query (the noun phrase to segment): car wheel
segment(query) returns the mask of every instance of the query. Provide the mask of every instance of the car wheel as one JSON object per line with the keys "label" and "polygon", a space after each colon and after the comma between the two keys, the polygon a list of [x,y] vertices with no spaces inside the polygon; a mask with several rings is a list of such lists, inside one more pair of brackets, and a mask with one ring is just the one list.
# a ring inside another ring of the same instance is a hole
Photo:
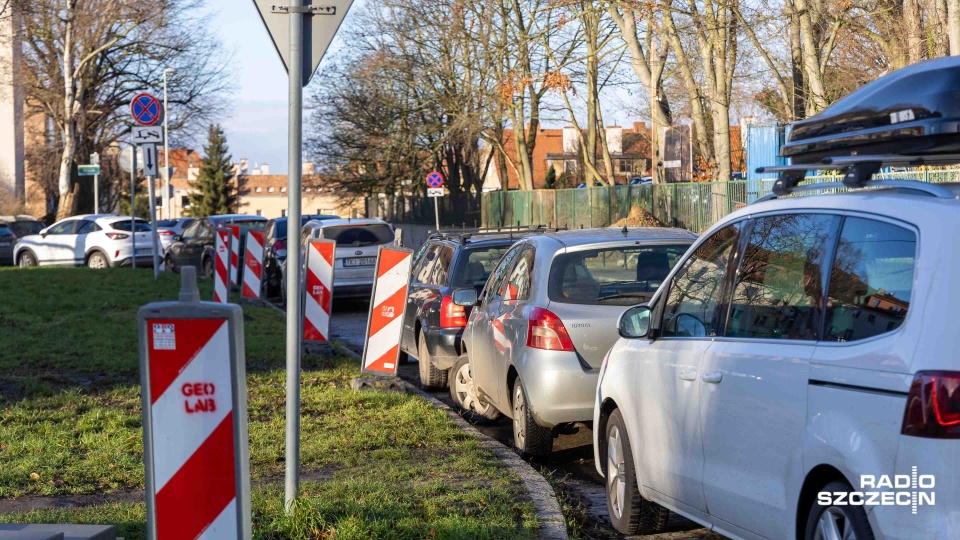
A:
{"label": "car wheel", "polygon": [[164,266],[167,272],[178,273],[178,270],[173,263],[172,257],[169,254],[164,257]]}
{"label": "car wheel", "polygon": [[[867,516],[862,506],[821,506],[816,500],[810,510],[806,525],[804,539],[809,540],[832,540],[836,539],[849,540],[873,540],[874,538]],[[821,491],[833,493],[841,492],[850,493],[855,490],[845,481],[835,481],[824,487]]]}
{"label": "car wheel", "polygon": [[512,396],[514,446],[525,456],[547,456],[552,451],[553,437],[551,430],[538,425],[534,419],[521,379],[518,377],[514,383]]}
{"label": "car wheel", "polygon": [[87,267],[93,269],[103,269],[108,268],[109,264],[105,255],[99,251],[95,251],[88,257],[87,262]]}
{"label": "car wheel", "polygon": [[25,251],[20,254],[18,262],[19,267],[24,268],[30,267],[34,267],[38,265],[37,260],[34,254],[30,251]]}
{"label": "car wheel", "polygon": [[449,385],[451,397],[456,405],[462,410],[462,414],[468,421],[478,423],[490,422],[498,419],[501,415],[499,411],[480,397],[476,390],[473,380],[468,356],[464,354],[460,356],[450,371],[450,381]]}
{"label": "car wheel", "polygon": [[440,388],[447,386],[448,374],[448,370],[440,370],[436,368],[431,359],[429,353],[425,339],[425,334],[421,332],[418,343],[418,358],[420,381],[422,386],[427,389]]}
{"label": "car wheel", "polygon": [[665,529],[669,515],[669,510],[642,497],[639,491],[630,443],[620,410],[615,410],[608,419],[605,436],[606,460],[604,467],[606,474],[606,497],[609,515],[613,526],[620,532],[627,535],[660,533]]}
{"label": "car wheel", "polygon": [[209,279],[213,279],[214,275],[214,265],[212,257],[208,257],[203,260],[202,265],[203,276]]}

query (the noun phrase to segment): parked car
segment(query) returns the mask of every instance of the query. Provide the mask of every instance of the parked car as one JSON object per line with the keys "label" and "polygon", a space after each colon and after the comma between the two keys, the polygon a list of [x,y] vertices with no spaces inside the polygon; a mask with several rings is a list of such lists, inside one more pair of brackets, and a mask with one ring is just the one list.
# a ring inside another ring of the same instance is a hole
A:
{"label": "parked car", "polygon": [[[14,250],[14,259],[20,267],[43,265],[63,265],[86,266],[96,269],[131,265],[135,256],[137,264],[148,266],[153,262],[152,231],[149,223],[141,219],[132,223],[130,217],[114,215],[85,215],[65,219],[33,235],[28,235],[19,239]],[[133,253],[133,234],[136,239],[136,254]]]}
{"label": "parked car", "polygon": [[168,248],[164,257],[165,266],[168,270],[176,272],[184,266],[195,266],[202,275],[213,278],[215,264],[215,230],[232,225],[239,225],[241,229],[239,253],[242,259],[247,232],[252,229],[263,230],[268,220],[259,216],[237,214],[233,215],[211,216],[206,218],[198,219],[187,227],[182,234],[174,237],[174,243]]}
{"label": "parked car", "polygon": [[[309,221],[302,229],[300,238],[301,264],[305,269],[306,243],[312,239],[327,239],[336,241],[334,267],[334,298],[365,298],[371,295],[379,246],[395,242],[395,231],[391,225],[382,220],[374,218],[365,219],[330,219]],[[287,259],[281,262],[282,293],[284,304],[286,300],[286,289]]]}
{"label": "parked car", "polygon": [[[264,277],[263,282],[265,298],[282,298],[284,293],[280,290],[282,286],[281,264],[287,257],[287,228],[288,218],[282,217],[268,221],[265,231]],[[337,215],[304,215],[301,219],[301,227],[311,221],[319,221],[335,219],[341,219]]]}
{"label": "parked car", "polygon": [[652,184],[653,182],[652,176],[643,176],[639,177],[635,177],[630,180],[630,185],[643,185]]}
{"label": "parked car", "polygon": [[180,218],[176,219],[162,220],[157,222],[158,235],[165,252],[174,242],[174,238],[178,235],[181,235],[187,227],[197,220],[195,218]]}
{"label": "parked car", "polygon": [[[418,359],[421,385],[428,388],[440,388],[448,386],[448,373],[462,355],[461,338],[467,322],[468,308],[453,303],[452,292],[458,288],[471,287],[479,294],[492,271],[506,251],[518,240],[532,233],[512,231],[484,233],[435,233],[415,254],[400,343],[401,355],[411,355]],[[469,411],[473,396],[468,394],[465,385],[469,384],[469,365],[465,358],[457,367],[466,372],[459,379],[459,392],[455,380],[449,383],[453,397],[461,405],[466,398]]]}
{"label": "parked car", "polygon": [[14,264],[13,250],[17,239],[13,232],[5,221],[0,221],[0,265],[10,265]]}
{"label": "parked car", "polygon": [[[574,423],[591,421],[598,373],[605,354],[617,338],[616,322],[626,306],[643,302],[654,294],[674,264],[697,237],[692,232],[666,228],[612,228],[561,232],[528,237],[509,249],[490,276],[462,336],[478,403],[491,405],[499,412],[513,419],[514,445],[525,455],[545,455],[551,453],[554,431]],[[468,306],[477,301],[474,289],[455,291],[454,304]]]}
{"label": "parked car", "polygon": [[[953,315],[960,293],[955,271],[960,260],[960,184],[870,180],[885,166],[960,162],[952,129],[960,116],[954,109],[960,59],[953,57],[924,62],[893,72],[842,99],[819,114],[793,125],[782,152],[794,165],[758,170],[780,174],[773,194],[730,215],[709,229],[650,302],[627,311],[619,322],[622,336],[605,361],[596,397],[594,443],[598,467],[605,475],[612,522],[622,532],[654,532],[668,508],[734,538],[804,539],[853,538],[960,538],[960,485],[956,481],[960,458],[960,367],[956,354],[960,339]],[[809,170],[838,170],[849,193],[836,194],[837,183],[800,186]],[[893,151],[923,153],[923,157],[887,154]],[[800,192],[824,193],[828,194],[791,198]]]}
{"label": "parked car", "polygon": [[41,230],[45,228],[44,224],[32,216],[26,215],[19,215],[15,216],[0,216],[0,221],[6,222],[8,227],[16,238],[20,238],[34,234],[38,234]]}

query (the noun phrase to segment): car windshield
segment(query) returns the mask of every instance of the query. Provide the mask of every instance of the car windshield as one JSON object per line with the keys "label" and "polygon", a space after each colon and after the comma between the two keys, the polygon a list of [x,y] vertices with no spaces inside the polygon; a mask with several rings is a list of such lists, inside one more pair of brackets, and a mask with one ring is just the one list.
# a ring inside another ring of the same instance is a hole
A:
{"label": "car windshield", "polygon": [[323,238],[333,240],[335,240],[338,246],[349,246],[360,247],[387,244],[394,240],[394,233],[388,225],[382,224],[372,224],[374,225],[354,226],[339,226],[324,228],[322,230]]}
{"label": "car windshield", "polygon": [[5,225],[0,225],[0,237],[13,237],[14,235],[10,228]]}
{"label": "car windshield", "polygon": [[561,255],[555,258],[551,269],[549,281],[549,296],[551,301],[562,303],[577,304],[628,306],[639,304],[650,299],[666,278],[670,271],[689,246],[685,245],[669,245],[665,246],[632,246],[578,251]]}
{"label": "car windshield", "polygon": [[502,257],[511,246],[511,244],[504,245],[486,246],[465,249],[463,253],[458,257],[452,280],[452,287],[467,287],[472,286],[480,292],[493,270]]}
{"label": "car windshield", "polygon": [[44,227],[42,223],[35,221],[16,221],[18,222],[9,223],[8,226],[18,238],[39,233]]}
{"label": "car windshield", "polygon": [[[129,220],[113,222],[110,226],[114,230],[130,232],[131,228],[131,221]],[[149,223],[143,220],[138,219],[136,222],[136,232],[149,232],[152,230]]]}
{"label": "car windshield", "polygon": [[178,221],[176,220],[161,220],[157,222],[158,229],[159,228],[172,228],[177,226]]}

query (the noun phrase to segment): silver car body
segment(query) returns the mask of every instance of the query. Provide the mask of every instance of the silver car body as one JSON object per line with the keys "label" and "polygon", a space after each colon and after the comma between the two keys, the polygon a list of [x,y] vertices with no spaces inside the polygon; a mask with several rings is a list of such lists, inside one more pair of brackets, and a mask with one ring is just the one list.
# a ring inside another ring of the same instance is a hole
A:
{"label": "silver car body", "polygon": [[[628,308],[623,305],[591,305],[550,301],[549,278],[555,259],[561,255],[583,251],[621,247],[678,246],[680,255],[697,238],[693,233],[679,229],[657,228],[632,228],[625,234],[621,228],[561,232],[531,237],[519,242],[505,255],[500,264],[516,268],[516,264],[529,264],[529,257],[517,262],[525,250],[534,250],[530,290],[526,299],[511,301],[491,292],[499,272],[494,271],[487,283],[479,305],[472,311],[464,337],[475,385],[480,394],[505,415],[512,417],[511,386],[518,375],[522,380],[535,421],[544,428],[591,419],[599,369],[608,350],[618,338],[617,319]],[[574,351],[543,350],[527,347],[528,321],[532,311],[537,307],[547,309],[561,319],[574,346]]]}

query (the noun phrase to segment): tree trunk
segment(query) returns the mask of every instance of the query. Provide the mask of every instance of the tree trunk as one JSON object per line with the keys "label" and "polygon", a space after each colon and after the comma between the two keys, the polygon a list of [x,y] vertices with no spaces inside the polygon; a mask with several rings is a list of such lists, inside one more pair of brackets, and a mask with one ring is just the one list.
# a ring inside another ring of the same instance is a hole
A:
{"label": "tree trunk", "polygon": [[907,59],[910,64],[916,63],[924,59],[926,56],[924,48],[924,38],[921,7],[918,0],[904,0],[903,5],[903,21],[906,33]]}
{"label": "tree trunk", "polygon": [[814,114],[826,108],[828,104],[823,75],[820,70],[820,52],[816,44],[814,33],[815,31],[811,13],[807,0],[796,0],[796,5],[801,33],[802,48],[801,52],[804,69],[810,93],[807,105],[807,114]]}
{"label": "tree trunk", "polygon": [[71,184],[72,166],[77,146],[76,113],[76,91],[74,83],[74,57],[73,29],[76,0],[69,0],[66,12],[63,52],[64,100],[63,141],[64,147],[61,155],[58,184],[58,190],[60,195],[57,216],[58,221],[72,215],[75,197]]}
{"label": "tree trunk", "polygon": [[960,55],[960,0],[947,0],[947,30],[948,34],[950,55],[955,56]]}

